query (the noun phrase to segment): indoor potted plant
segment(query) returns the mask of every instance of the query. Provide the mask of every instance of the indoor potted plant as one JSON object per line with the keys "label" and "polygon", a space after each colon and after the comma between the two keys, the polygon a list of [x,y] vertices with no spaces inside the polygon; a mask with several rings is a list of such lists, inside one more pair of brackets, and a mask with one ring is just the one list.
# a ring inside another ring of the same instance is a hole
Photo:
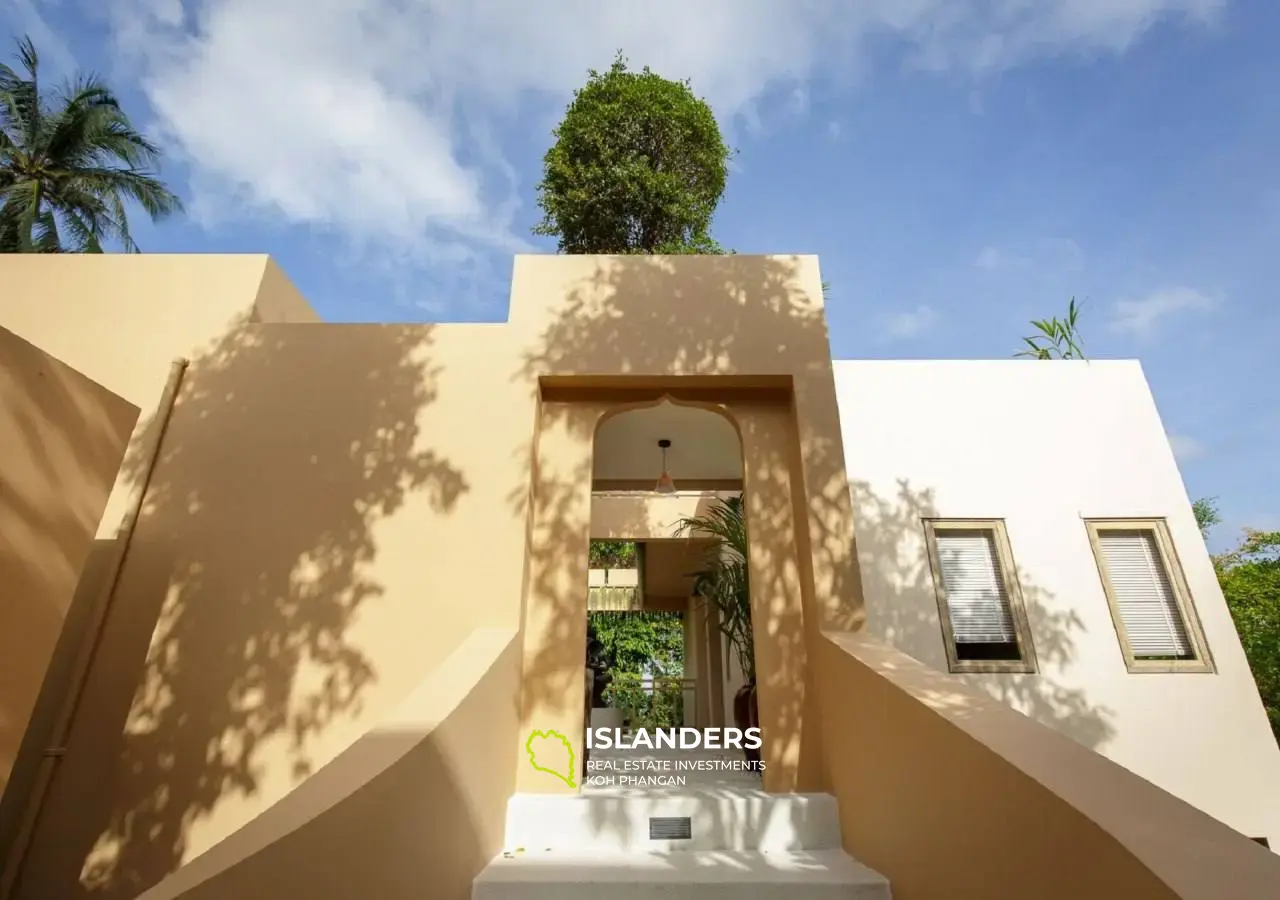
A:
{"label": "indoor potted plant", "polygon": [[[704,558],[704,568],[693,574],[695,595],[714,605],[719,614],[719,628],[735,651],[745,682],[735,695],[733,702],[735,726],[741,729],[759,728],[759,721],[748,571],[747,533],[743,500],[740,495],[717,499],[705,514],[681,519],[674,530],[677,537],[710,537],[711,543]],[[760,749],[744,749],[745,758],[754,765],[760,761]]]}

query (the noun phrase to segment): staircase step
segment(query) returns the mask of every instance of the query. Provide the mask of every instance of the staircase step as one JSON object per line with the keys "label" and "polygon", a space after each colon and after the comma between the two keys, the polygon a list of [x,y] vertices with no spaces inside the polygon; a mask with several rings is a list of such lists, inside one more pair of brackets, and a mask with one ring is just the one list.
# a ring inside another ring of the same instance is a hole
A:
{"label": "staircase step", "polygon": [[472,900],[613,900],[827,900],[892,900],[888,881],[839,849],[801,852],[773,853],[730,851],[705,851],[671,854],[639,853],[529,853],[497,857],[482,871],[473,884]]}
{"label": "staircase step", "polygon": [[[774,852],[838,850],[842,844],[836,799],[828,794],[773,794],[758,790],[712,788],[690,789],[669,792],[647,791],[615,795],[589,794],[574,796],[515,794],[508,803],[505,850],[605,853],[635,852],[758,851]],[[651,837],[651,819],[666,820],[656,824],[655,835],[669,834],[663,827],[681,829],[687,818],[688,838]]]}

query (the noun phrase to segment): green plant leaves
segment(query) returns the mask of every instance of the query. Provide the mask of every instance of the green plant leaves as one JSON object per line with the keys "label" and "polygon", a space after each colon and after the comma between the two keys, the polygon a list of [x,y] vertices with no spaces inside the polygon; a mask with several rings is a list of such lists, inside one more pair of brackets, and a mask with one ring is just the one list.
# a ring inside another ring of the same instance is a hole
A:
{"label": "green plant leaves", "polygon": [[1027,348],[1013,354],[1015,358],[1028,358],[1040,360],[1057,359],[1087,359],[1081,346],[1077,327],[1079,308],[1073,296],[1070,301],[1065,319],[1032,320],[1030,324],[1040,333],[1022,339]]}
{"label": "green plant leaves", "polygon": [[709,234],[711,222],[726,184],[731,151],[724,142],[711,108],[691,92],[688,84],[662,78],[646,68],[638,72],[629,71],[621,53],[606,73],[591,71],[586,85],[576,92],[544,158],[543,177],[536,190],[543,217],[533,233],[558,237],[561,253],[722,253],[722,249]]}
{"label": "green plant leaves", "polygon": [[589,547],[589,567],[594,568],[616,568],[623,569],[636,567],[638,563],[638,555],[636,541],[596,541],[592,540]]}
{"label": "green plant leaves", "polygon": [[695,595],[702,598],[709,621],[711,608],[717,612],[719,629],[729,641],[738,656],[739,665],[749,681],[755,680],[754,652],[749,579],[747,526],[742,496],[718,499],[705,515],[680,519],[674,531],[676,537],[710,537],[712,542],[704,557],[703,568],[693,574]]}
{"label": "green plant leaves", "polygon": [[137,204],[154,220],[182,209],[180,199],[154,176],[161,157],[159,149],[133,127],[115,95],[96,77],[80,76],[58,91],[47,91],[39,78],[39,57],[29,37],[19,42],[18,55],[22,71],[0,63],[0,252],[102,252],[104,242],[117,241],[127,253],[139,251],[131,236],[126,205]]}

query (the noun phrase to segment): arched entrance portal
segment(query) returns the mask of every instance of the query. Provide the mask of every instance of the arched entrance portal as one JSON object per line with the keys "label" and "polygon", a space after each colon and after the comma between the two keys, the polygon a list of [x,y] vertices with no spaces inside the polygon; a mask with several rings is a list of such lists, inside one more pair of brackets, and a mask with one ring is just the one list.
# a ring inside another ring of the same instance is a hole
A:
{"label": "arched entrance portal", "polygon": [[[806,514],[806,499],[792,490],[799,468],[799,444],[789,390],[750,387],[736,391],[701,385],[687,389],[544,386],[538,413],[536,451],[530,467],[527,567],[523,602],[516,791],[532,793],[576,793],[582,789],[588,696],[585,662],[591,540],[665,542],[668,548],[685,543],[674,538],[681,518],[709,513],[719,495],[742,493],[749,528],[750,603],[762,746],[765,791],[778,792],[822,790],[821,750],[807,655],[818,638],[811,579],[806,579],[795,521]],[[719,652],[720,675],[732,676],[733,659],[723,643],[705,639],[706,653],[694,633],[691,670],[697,685],[690,705],[695,722],[731,721],[732,689],[715,694],[711,662]],[[689,437],[703,456],[679,458],[680,432],[657,433],[684,423],[704,423]],[[676,491],[659,493],[663,439],[671,441],[666,460]],[[716,445],[739,449],[727,457],[705,452]],[[627,420],[626,413],[660,410]],[[686,583],[674,589],[673,597],[687,593]],[[717,468],[693,469],[699,460]],[[530,754],[534,743],[547,753]],[[553,755],[557,769],[543,765]]]}
{"label": "arched entrance portal", "polygon": [[[743,447],[735,424],[726,413],[664,399],[653,405],[619,410],[603,418],[595,436],[592,473],[592,524],[587,587],[587,665],[591,673],[583,718],[594,728],[626,732],[637,729],[750,727],[756,725],[754,650],[747,572],[747,552],[742,504]],[[759,763],[759,750],[718,747],[711,751],[657,751],[653,774],[632,774],[629,783],[661,786],[673,781],[676,761],[723,760],[740,765]],[[595,751],[584,790],[612,790],[619,784],[623,760],[637,761],[655,754],[611,749]],[[759,787],[761,772],[723,767],[679,775],[679,779]]]}

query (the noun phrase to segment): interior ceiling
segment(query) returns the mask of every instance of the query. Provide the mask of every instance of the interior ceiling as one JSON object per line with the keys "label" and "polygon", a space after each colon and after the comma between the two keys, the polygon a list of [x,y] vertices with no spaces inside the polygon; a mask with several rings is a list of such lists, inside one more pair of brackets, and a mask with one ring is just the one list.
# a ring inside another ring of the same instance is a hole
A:
{"label": "interior ceiling", "polygon": [[664,402],[656,406],[623,413],[608,419],[597,431],[594,456],[594,478],[609,480],[637,480],[656,481],[661,472],[662,456],[658,443],[659,439],[668,439],[673,443],[667,453],[667,470],[678,486],[682,479],[742,479],[741,445],[736,429],[727,419],[713,412]]}
{"label": "interior ceiling", "polygon": [[705,555],[712,542],[700,539],[646,541],[644,554],[645,562],[645,592],[648,597],[688,598],[693,592],[693,573],[705,567]]}

